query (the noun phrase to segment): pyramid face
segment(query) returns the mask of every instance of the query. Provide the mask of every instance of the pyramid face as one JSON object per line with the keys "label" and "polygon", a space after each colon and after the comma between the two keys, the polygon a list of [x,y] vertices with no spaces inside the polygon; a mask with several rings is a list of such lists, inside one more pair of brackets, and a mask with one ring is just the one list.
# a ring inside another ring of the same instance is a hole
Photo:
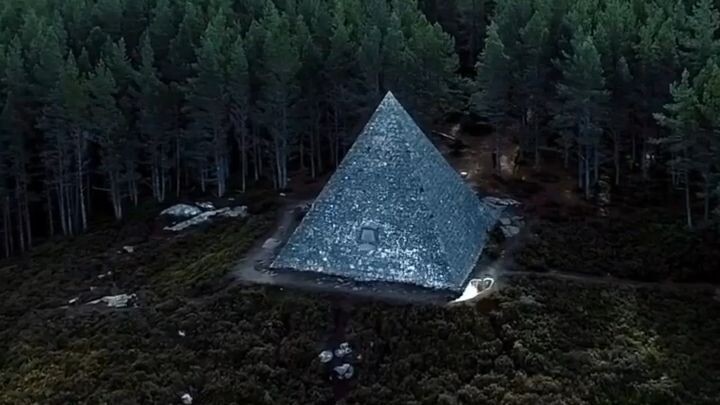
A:
{"label": "pyramid face", "polygon": [[407,283],[427,288],[457,291],[461,289],[473,268],[499,215],[496,210],[483,204],[427,138],[392,94],[388,93],[336,171],[273,263],[272,268],[322,273],[356,280]]}

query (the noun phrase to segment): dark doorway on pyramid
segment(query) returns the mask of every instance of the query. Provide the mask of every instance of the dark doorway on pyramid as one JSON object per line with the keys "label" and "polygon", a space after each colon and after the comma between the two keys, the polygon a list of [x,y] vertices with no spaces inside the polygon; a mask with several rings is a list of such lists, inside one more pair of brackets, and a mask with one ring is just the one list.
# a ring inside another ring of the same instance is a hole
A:
{"label": "dark doorway on pyramid", "polygon": [[438,151],[392,94],[388,92],[336,171],[271,265],[273,269],[313,273],[344,278],[359,282],[383,282],[407,284],[432,289],[458,291],[462,290],[488,240],[490,230],[495,226],[500,212],[495,208],[483,203]]}

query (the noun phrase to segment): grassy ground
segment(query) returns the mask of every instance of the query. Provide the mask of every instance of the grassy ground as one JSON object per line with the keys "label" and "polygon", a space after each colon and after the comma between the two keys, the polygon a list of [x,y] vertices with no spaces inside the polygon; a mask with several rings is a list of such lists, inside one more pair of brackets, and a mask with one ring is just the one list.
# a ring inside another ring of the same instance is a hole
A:
{"label": "grassy ground", "polygon": [[[435,307],[392,306],[379,303],[352,303],[348,336],[363,355],[359,378],[345,402],[349,404],[716,404],[720,398],[720,348],[715,344],[720,332],[720,304],[707,297],[629,289],[611,290],[577,283],[517,278],[502,288],[496,297],[477,306],[451,309]],[[325,404],[333,396],[323,380],[315,356],[330,327],[331,301],[272,289],[235,287],[202,300],[177,299],[174,305],[162,303],[127,310],[80,313],[64,310],[30,311],[6,324],[1,340],[5,343],[0,360],[0,403],[97,404],[176,403],[183,392],[190,392],[200,404]]]}
{"label": "grassy ground", "polygon": [[[153,209],[122,227],[109,227],[79,238],[47,244],[25,259],[0,263],[0,404],[98,404],[179,403],[181,394],[189,392],[198,404],[332,404],[332,390],[324,380],[315,357],[332,328],[332,310],[338,303],[320,296],[265,288],[230,285],[225,273],[273,224],[275,202],[262,199],[249,220],[230,220],[174,238],[156,231]],[[358,378],[344,402],[357,405],[442,404],[720,404],[720,303],[704,293],[605,286],[564,280],[512,277],[490,298],[470,307],[397,306],[375,302],[342,302],[350,309],[347,335],[363,356]],[[709,263],[717,263],[715,241],[677,229],[677,221],[647,207],[626,216],[601,219],[585,211],[588,206],[539,201],[530,206],[538,214],[531,233],[535,233],[516,261],[521,268],[603,272],[640,277],[638,271],[650,271],[653,279],[663,279],[678,266],[707,275]],[[115,310],[64,305],[75,296],[82,301],[117,293],[138,293],[137,307]],[[511,188],[525,190],[522,198],[531,199],[543,188],[526,178]],[[122,253],[123,245],[135,246],[135,253]]]}

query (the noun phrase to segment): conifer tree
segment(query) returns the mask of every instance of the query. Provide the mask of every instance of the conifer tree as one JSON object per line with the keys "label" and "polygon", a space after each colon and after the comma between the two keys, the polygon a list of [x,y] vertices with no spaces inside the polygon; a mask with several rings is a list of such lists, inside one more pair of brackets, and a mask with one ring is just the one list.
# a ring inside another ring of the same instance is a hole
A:
{"label": "conifer tree", "polygon": [[599,177],[599,147],[605,121],[607,117],[607,104],[608,94],[605,88],[605,82],[599,54],[593,42],[592,37],[579,31],[571,42],[572,49],[570,53],[564,52],[562,61],[557,64],[562,74],[562,79],[556,88],[562,104],[560,113],[557,117],[556,122],[559,127],[574,132],[578,161],[578,184],[585,192],[586,198],[590,199],[590,190]]}
{"label": "conifer tree", "polygon": [[169,178],[171,142],[162,120],[161,109],[161,95],[165,90],[163,84],[160,80],[154,66],[155,58],[150,36],[146,33],[141,40],[140,63],[139,71],[134,76],[134,87],[132,92],[135,103],[138,130],[144,149],[151,179],[153,197],[159,202],[165,199]]}
{"label": "conifer tree", "polygon": [[283,189],[287,187],[288,181],[287,164],[293,136],[291,111],[294,104],[297,100],[297,88],[296,78],[299,68],[299,56],[297,47],[286,22],[276,10],[271,10],[264,18],[263,22],[267,31],[262,50],[262,66],[264,70],[258,103],[267,129],[270,135],[273,152],[274,183],[276,188]]}
{"label": "conifer tree", "polygon": [[248,169],[247,151],[248,147],[248,123],[250,112],[250,74],[242,36],[238,33],[230,48],[226,74],[227,78],[227,92],[229,100],[230,121],[233,129],[233,133],[238,147],[240,168],[241,172],[241,189],[244,193],[246,189],[246,181]]}
{"label": "conifer tree", "polygon": [[226,109],[227,104],[224,80],[225,76],[225,57],[223,49],[226,36],[225,29],[225,16],[220,13],[209,23],[200,41],[200,45],[197,51],[197,62],[194,67],[196,72],[195,76],[188,81],[191,93],[189,97],[188,112],[191,123],[192,145],[195,155],[191,157],[194,161],[195,167],[200,173],[201,186],[204,191],[207,181],[213,181],[216,185],[216,196],[223,196],[227,189],[227,182],[229,173],[227,129],[228,125]]}
{"label": "conifer tree", "polygon": [[123,202],[125,190],[122,183],[127,178],[123,174],[125,167],[125,156],[123,152],[125,140],[122,136],[127,132],[121,127],[125,122],[116,101],[115,96],[117,92],[116,84],[111,73],[101,60],[88,79],[87,85],[88,93],[88,105],[87,116],[89,121],[87,125],[89,139],[98,145],[101,155],[100,169],[107,181],[107,190],[113,207],[115,218],[120,221],[123,217]]}
{"label": "conifer tree", "polygon": [[697,164],[695,154],[698,148],[698,137],[699,101],[696,93],[691,84],[689,71],[684,70],[681,81],[674,83],[670,86],[670,93],[673,101],[665,105],[665,112],[654,114],[659,123],[669,129],[670,133],[667,137],[662,138],[661,142],[665,144],[675,156],[669,163],[683,187],[685,196],[686,218],[688,228],[693,228],[693,219],[691,203],[691,193],[690,174]]}
{"label": "conifer tree", "polygon": [[507,69],[508,58],[505,52],[504,44],[500,38],[497,25],[493,22],[488,29],[488,34],[483,52],[477,65],[477,77],[476,81],[477,89],[472,98],[472,108],[478,115],[486,117],[495,128],[495,148],[493,154],[493,167],[497,174],[500,170],[499,159],[500,135],[507,125],[508,121],[507,115],[510,110],[510,75]]}

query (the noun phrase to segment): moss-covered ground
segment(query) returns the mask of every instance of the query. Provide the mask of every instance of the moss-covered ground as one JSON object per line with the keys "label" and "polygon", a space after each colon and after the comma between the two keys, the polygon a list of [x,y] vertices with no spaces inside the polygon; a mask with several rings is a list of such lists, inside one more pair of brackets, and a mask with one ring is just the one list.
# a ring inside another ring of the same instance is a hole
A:
{"label": "moss-covered ground", "polygon": [[[315,356],[332,328],[331,313],[336,303],[326,298],[275,289],[230,285],[224,273],[272,225],[272,210],[247,220],[227,221],[180,236],[159,235],[147,225],[99,231],[72,241],[58,242],[37,250],[30,258],[0,265],[0,404],[102,404],[179,403],[181,394],[189,392],[198,404],[332,404],[332,388],[325,382]],[[363,356],[358,378],[344,401],[349,404],[720,404],[720,304],[706,293],[630,288],[610,289],[606,286],[565,280],[509,278],[494,297],[470,307],[401,306],[368,302],[350,302],[348,336]],[[78,306],[61,307],[76,295],[84,301],[105,293],[137,292],[137,307],[116,310]],[[136,241],[134,254],[120,253],[128,234]]]}

